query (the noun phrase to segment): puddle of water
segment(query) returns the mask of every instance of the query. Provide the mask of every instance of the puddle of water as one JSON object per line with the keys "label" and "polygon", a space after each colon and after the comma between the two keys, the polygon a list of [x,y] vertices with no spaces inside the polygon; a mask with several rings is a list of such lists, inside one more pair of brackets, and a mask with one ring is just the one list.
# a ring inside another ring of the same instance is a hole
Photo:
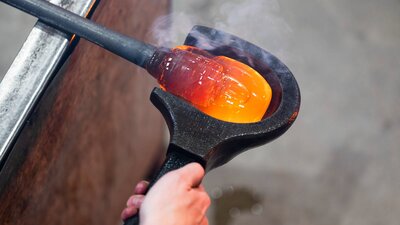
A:
{"label": "puddle of water", "polygon": [[248,187],[240,187],[228,186],[223,188],[217,187],[212,190],[210,194],[213,201],[214,211],[213,215],[215,223],[219,225],[230,225],[236,219],[245,214],[250,214],[253,216],[259,216],[263,214],[264,208],[262,204],[262,199],[261,195],[256,193]]}

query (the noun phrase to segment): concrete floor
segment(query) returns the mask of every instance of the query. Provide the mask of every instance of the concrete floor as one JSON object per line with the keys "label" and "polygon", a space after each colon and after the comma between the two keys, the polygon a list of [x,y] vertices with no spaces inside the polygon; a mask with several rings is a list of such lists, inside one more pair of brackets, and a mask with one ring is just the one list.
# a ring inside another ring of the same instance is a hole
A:
{"label": "concrete floor", "polygon": [[[211,224],[226,225],[252,224],[341,225],[373,225],[377,224],[398,225],[400,218],[400,116],[400,0],[394,0],[316,0],[291,1],[287,0],[206,0],[198,1],[174,0],[172,34],[179,34],[161,42],[182,43],[184,33],[195,23],[216,27],[235,34],[263,47],[280,58],[292,71],[298,80],[302,94],[302,104],[298,120],[286,134],[272,143],[240,155],[226,165],[209,173],[205,180],[205,184],[214,201],[210,213]],[[0,74],[4,74],[33,24],[31,19],[0,3],[0,25],[2,32],[0,39]],[[157,32],[160,38],[166,35],[161,32]]]}
{"label": "concrete floor", "polygon": [[4,3],[0,3],[0,28],[1,32],[0,39],[0,47],[1,51],[0,56],[0,81],[1,81],[17,54],[19,50],[22,46],[32,27],[33,27],[36,20],[32,17],[12,8]]}
{"label": "concrete floor", "polygon": [[399,224],[400,216],[400,121],[400,0],[375,0],[314,0],[293,1],[289,0],[205,1],[195,1],[175,0],[175,31],[189,29],[190,23],[181,21],[185,18],[194,22],[219,28],[245,38],[277,55],[292,70],[300,85],[302,96],[302,104],[299,117],[293,127],[283,136],[270,144],[238,156],[226,165],[208,174],[205,182],[208,190],[215,200],[210,215],[213,224],[223,225],[256,224],[313,224],[317,225],[378,224]]}

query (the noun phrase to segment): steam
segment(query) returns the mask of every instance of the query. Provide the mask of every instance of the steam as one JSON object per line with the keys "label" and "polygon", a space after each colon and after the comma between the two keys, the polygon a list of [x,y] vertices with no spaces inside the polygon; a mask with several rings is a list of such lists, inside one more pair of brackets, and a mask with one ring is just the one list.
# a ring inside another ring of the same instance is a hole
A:
{"label": "steam", "polygon": [[266,48],[276,54],[281,51],[287,45],[291,30],[289,26],[280,15],[280,6],[276,0],[247,0],[241,1],[239,5],[234,2],[229,2],[222,5],[220,11],[223,20],[218,20],[215,24],[216,28],[227,32],[235,34],[244,39]]}
{"label": "steam", "polygon": [[[278,56],[286,55],[288,46],[291,29],[280,14],[280,7],[277,0],[227,0],[221,1],[203,0],[199,1],[175,0],[174,13],[164,16],[158,18],[153,25],[152,30],[152,35],[159,46],[171,47],[182,44],[186,36],[194,25],[203,25],[211,27],[233,34],[251,42],[269,51]],[[183,1],[190,6],[186,9],[179,9]]]}
{"label": "steam", "polygon": [[182,37],[188,34],[188,33],[195,24],[196,26],[196,20],[194,16],[190,16],[183,12],[177,12],[164,16],[159,16],[153,24],[151,32],[154,39],[155,39],[158,46],[169,47],[177,46],[178,45],[182,45],[183,42]]}

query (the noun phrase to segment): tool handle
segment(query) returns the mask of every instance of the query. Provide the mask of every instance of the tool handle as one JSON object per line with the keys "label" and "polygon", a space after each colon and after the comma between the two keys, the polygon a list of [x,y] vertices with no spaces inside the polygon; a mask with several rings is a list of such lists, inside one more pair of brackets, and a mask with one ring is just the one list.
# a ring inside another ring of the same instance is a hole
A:
{"label": "tool handle", "polygon": [[105,27],[73,13],[58,6],[44,0],[0,0],[5,3],[38,18],[42,22],[58,30],[76,35],[100,46],[116,54],[141,67],[146,69],[147,62],[151,59],[157,48],[151,45],[127,36],[111,30]]}
{"label": "tool handle", "polygon": [[[154,179],[150,182],[148,190],[164,175],[169,172],[180,168],[192,162],[198,162],[195,159],[188,156],[180,151],[174,150],[169,150],[163,165],[156,176],[155,175]],[[136,214],[136,215],[129,218],[124,221],[124,225],[139,225],[139,213]]]}

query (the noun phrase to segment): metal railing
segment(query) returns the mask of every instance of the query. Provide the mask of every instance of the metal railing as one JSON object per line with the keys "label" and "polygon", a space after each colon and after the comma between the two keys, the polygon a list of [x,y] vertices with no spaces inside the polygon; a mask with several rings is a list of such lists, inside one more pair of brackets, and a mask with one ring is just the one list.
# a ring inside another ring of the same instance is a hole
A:
{"label": "metal railing", "polygon": [[[56,71],[64,62],[66,53],[70,45],[70,36],[64,33],[58,31],[38,21],[30,33],[21,49],[0,84],[0,166],[3,164],[29,114],[32,110]],[[86,16],[96,0],[51,0],[51,2],[64,8],[81,16]]]}

